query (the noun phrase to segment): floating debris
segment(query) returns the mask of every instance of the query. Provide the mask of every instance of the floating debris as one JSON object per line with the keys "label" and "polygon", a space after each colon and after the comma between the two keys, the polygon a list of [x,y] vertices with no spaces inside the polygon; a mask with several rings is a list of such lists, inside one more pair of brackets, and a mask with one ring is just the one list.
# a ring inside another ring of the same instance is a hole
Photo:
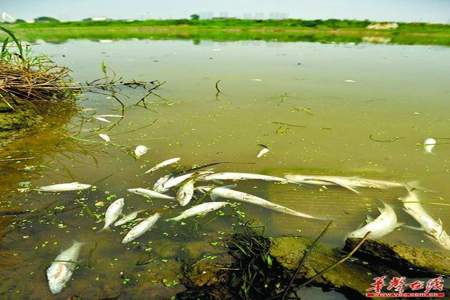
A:
{"label": "floating debris", "polygon": [[134,188],[132,189],[128,189],[129,192],[142,196],[146,197],[147,198],[151,198],[166,199],[171,200],[175,198],[152,190],[141,188]]}
{"label": "floating debris", "polygon": [[61,292],[71,278],[75,269],[80,251],[84,243],[74,241],[72,246],[59,254],[51,265],[47,270],[47,277],[50,291],[54,294],[57,294]]}
{"label": "floating debris", "polygon": [[172,158],[164,161],[156,165],[150,169],[145,172],[144,174],[148,174],[156,171],[162,168],[178,162],[181,158],[177,157],[176,158]]}
{"label": "floating debris", "polygon": [[345,82],[348,83],[356,83],[356,81],[351,79],[346,79]]}
{"label": "floating debris", "polygon": [[99,137],[104,140],[104,141],[108,143],[109,142],[111,141],[110,137],[106,134],[99,134]]}
{"label": "floating debris", "polygon": [[352,232],[348,236],[348,238],[362,238],[369,233],[369,238],[378,239],[390,233],[403,224],[397,222],[397,217],[394,210],[389,204],[383,203],[385,208],[378,208],[380,214],[375,220],[368,216],[366,225]]}
{"label": "floating debris", "polygon": [[147,147],[143,145],[139,145],[135,148],[134,153],[135,157],[138,158],[142,157],[144,155],[148,152],[148,147]]}
{"label": "floating debris", "polygon": [[191,179],[191,180],[186,181],[180,188],[177,193],[176,198],[180,205],[182,206],[186,206],[191,200],[193,196],[194,192],[194,184],[195,180]]}
{"label": "floating debris", "polygon": [[37,191],[44,192],[57,192],[76,191],[88,189],[92,186],[88,184],[84,184],[77,182],[71,182],[73,183],[68,183],[56,184],[47,186],[43,186],[36,189]]}
{"label": "floating debris", "polygon": [[270,151],[269,147],[263,144],[259,144],[257,145],[263,148],[258,152],[258,153],[256,157],[259,158],[263,157],[265,155],[269,152],[270,152]]}
{"label": "floating debris", "polygon": [[130,242],[138,238],[144,234],[151,229],[156,222],[157,222],[160,217],[160,213],[155,213],[155,214],[149,217],[132,228],[126,235],[122,240],[122,244],[125,244]]}
{"label": "floating debris", "polygon": [[122,212],[124,205],[124,198],[120,198],[113,202],[107,209],[105,215],[105,224],[101,231],[103,231],[107,229],[119,218],[122,213]]}
{"label": "floating debris", "polygon": [[225,206],[231,204],[227,202],[207,202],[202,204],[194,206],[186,210],[181,214],[179,216],[172,218],[166,220],[169,221],[178,221],[198,215],[204,215],[208,213],[219,209]]}
{"label": "floating debris", "polygon": [[424,142],[424,148],[426,153],[433,153],[433,150],[437,143],[436,139],[432,138],[427,138]]}

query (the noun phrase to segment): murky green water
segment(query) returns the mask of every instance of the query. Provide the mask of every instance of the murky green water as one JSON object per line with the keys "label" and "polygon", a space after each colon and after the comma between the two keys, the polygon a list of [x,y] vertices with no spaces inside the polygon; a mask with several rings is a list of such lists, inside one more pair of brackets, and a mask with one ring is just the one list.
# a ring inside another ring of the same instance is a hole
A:
{"label": "murky green water", "polygon": [[[265,226],[270,235],[293,234],[317,235],[324,226],[323,222],[305,220],[246,205],[222,210],[223,214],[212,213],[204,218],[186,221],[186,225],[172,225],[161,222],[134,245],[124,246],[119,243],[126,230],[118,229],[104,233],[96,232],[103,224],[98,222],[109,203],[118,197],[125,197],[127,213],[137,209],[150,209],[148,213],[158,211],[165,217],[173,217],[183,210],[175,202],[146,199],[126,192],[126,188],[151,187],[156,179],[174,169],[168,168],[151,175],[143,175],[144,171],[162,160],[180,156],[183,168],[219,161],[230,161],[236,163],[216,166],[215,171],[255,172],[276,175],[289,173],[356,176],[405,182],[415,181],[436,192],[423,194],[423,204],[433,217],[441,219],[446,229],[450,231],[450,173],[450,101],[450,53],[449,48],[370,45],[328,45],[308,43],[203,43],[195,45],[187,41],[124,41],[108,43],[74,41],[63,44],[40,44],[35,51],[51,54],[57,62],[71,67],[77,80],[91,80],[101,76],[100,63],[104,62],[118,74],[130,79],[168,81],[147,102],[147,108],[134,105],[142,95],[133,90],[124,90],[127,106],[124,118],[112,128],[89,117],[93,113],[104,114],[119,113],[120,105],[104,96],[91,95],[79,104],[83,108],[94,108],[94,112],[82,112],[63,130],[49,130],[38,139],[31,137],[16,149],[3,149],[14,157],[36,157],[26,161],[2,164],[2,191],[16,191],[20,182],[31,181],[32,186],[74,181],[95,184],[95,191],[61,194],[9,193],[1,198],[2,206],[9,209],[40,209],[51,204],[59,206],[49,214],[38,216],[6,235],[1,245],[14,265],[3,269],[0,290],[1,298],[20,299],[37,299],[50,298],[44,271],[57,254],[76,240],[87,242],[81,254],[82,264],[65,290],[54,298],[63,299],[76,295],[89,299],[115,296],[130,297],[145,294],[152,298],[168,298],[179,288],[175,280],[181,276],[179,258],[196,257],[206,251],[217,251],[216,242],[238,222],[238,215],[245,214],[247,218]],[[335,218],[334,224],[324,240],[333,245],[341,245],[346,234],[360,226],[368,213],[377,216],[376,208],[384,201],[395,206],[400,221],[414,226],[414,221],[402,212],[398,198],[403,190],[362,190],[360,196],[339,188],[300,187],[251,181],[239,183],[237,188],[308,214]],[[434,244],[419,232],[401,228],[384,239],[435,248]],[[137,161],[122,148],[102,143],[97,133],[109,133],[113,143],[131,148],[139,144],[149,146],[150,152]],[[439,138],[433,154],[426,154],[421,144],[426,137]],[[256,159],[260,143],[268,145],[271,151],[265,158]],[[216,96],[215,83],[219,80],[222,93]],[[79,133],[77,137],[91,142],[64,138]]]}

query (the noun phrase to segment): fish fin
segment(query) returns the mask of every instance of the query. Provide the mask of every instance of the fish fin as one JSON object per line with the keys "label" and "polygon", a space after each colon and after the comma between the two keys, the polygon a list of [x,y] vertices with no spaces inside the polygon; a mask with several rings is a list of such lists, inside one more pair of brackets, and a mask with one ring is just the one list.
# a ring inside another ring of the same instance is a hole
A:
{"label": "fish fin", "polygon": [[395,228],[398,228],[406,226],[405,225],[405,223],[403,222],[397,222],[395,226]]}
{"label": "fish fin", "polygon": [[[426,231],[421,227],[417,227],[403,224],[399,226],[401,226],[412,230],[421,231]],[[400,222],[399,224],[401,224]]]}
{"label": "fish fin", "polygon": [[212,193],[209,195],[211,200],[213,201],[217,201],[220,197]]}
{"label": "fish fin", "polygon": [[372,216],[368,215],[366,217],[366,223],[370,223],[374,221],[374,218]]}

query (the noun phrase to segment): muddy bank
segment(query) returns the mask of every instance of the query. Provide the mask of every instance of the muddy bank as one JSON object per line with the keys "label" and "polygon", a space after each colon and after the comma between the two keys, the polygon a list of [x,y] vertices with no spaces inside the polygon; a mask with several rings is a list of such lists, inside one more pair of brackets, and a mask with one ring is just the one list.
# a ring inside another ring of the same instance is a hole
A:
{"label": "muddy bank", "polygon": [[[350,299],[366,299],[365,293],[372,285],[374,278],[385,275],[389,278],[396,276],[406,276],[410,278],[434,278],[441,275],[445,276],[449,275],[450,261],[447,254],[422,248],[415,248],[400,244],[390,244],[369,240],[365,241],[352,257],[342,263],[338,262],[354,248],[359,240],[348,240],[343,249],[332,248],[322,244],[316,245],[303,262],[291,286],[289,283],[301,260],[311,246],[312,240],[302,237],[278,237],[272,239],[254,236],[249,237],[248,235],[235,234],[228,243],[228,250],[216,256],[215,260],[199,260],[186,267],[184,282],[187,290],[177,295],[177,299],[288,299],[283,297],[287,289],[290,296],[295,298],[302,293],[301,285],[307,281],[312,280],[309,284],[303,288],[319,287],[324,292],[334,291],[344,295]],[[319,276],[318,273],[332,265],[337,265]],[[408,287],[404,290],[408,293]]]}

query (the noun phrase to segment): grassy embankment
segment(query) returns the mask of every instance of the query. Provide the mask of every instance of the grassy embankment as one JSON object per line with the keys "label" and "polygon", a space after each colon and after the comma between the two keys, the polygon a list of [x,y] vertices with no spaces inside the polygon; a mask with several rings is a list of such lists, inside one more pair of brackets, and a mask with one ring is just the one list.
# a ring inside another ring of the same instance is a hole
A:
{"label": "grassy embankment", "polygon": [[196,20],[180,19],[178,20],[108,21],[51,22],[30,24],[26,23],[20,23],[8,25],[21,38],[30,41],[41,39],[51,42],[61,42],[71,39],[89,39],[93,40],[106,39],[127,39],[131,38],[146,39],[191,39],[195,41],[206,40],[225,41],[246,40],[289,41],[311,41],[328,43],[337,42],[372,42],[402,44],[439,45],[450,46],[450,24],[398,23],[398,28],[392,29],[368,29],[367,26],[374,23],[369,21],[341,20],[298,20],[294,19],[278,20],[251,20],[229,19]]}

